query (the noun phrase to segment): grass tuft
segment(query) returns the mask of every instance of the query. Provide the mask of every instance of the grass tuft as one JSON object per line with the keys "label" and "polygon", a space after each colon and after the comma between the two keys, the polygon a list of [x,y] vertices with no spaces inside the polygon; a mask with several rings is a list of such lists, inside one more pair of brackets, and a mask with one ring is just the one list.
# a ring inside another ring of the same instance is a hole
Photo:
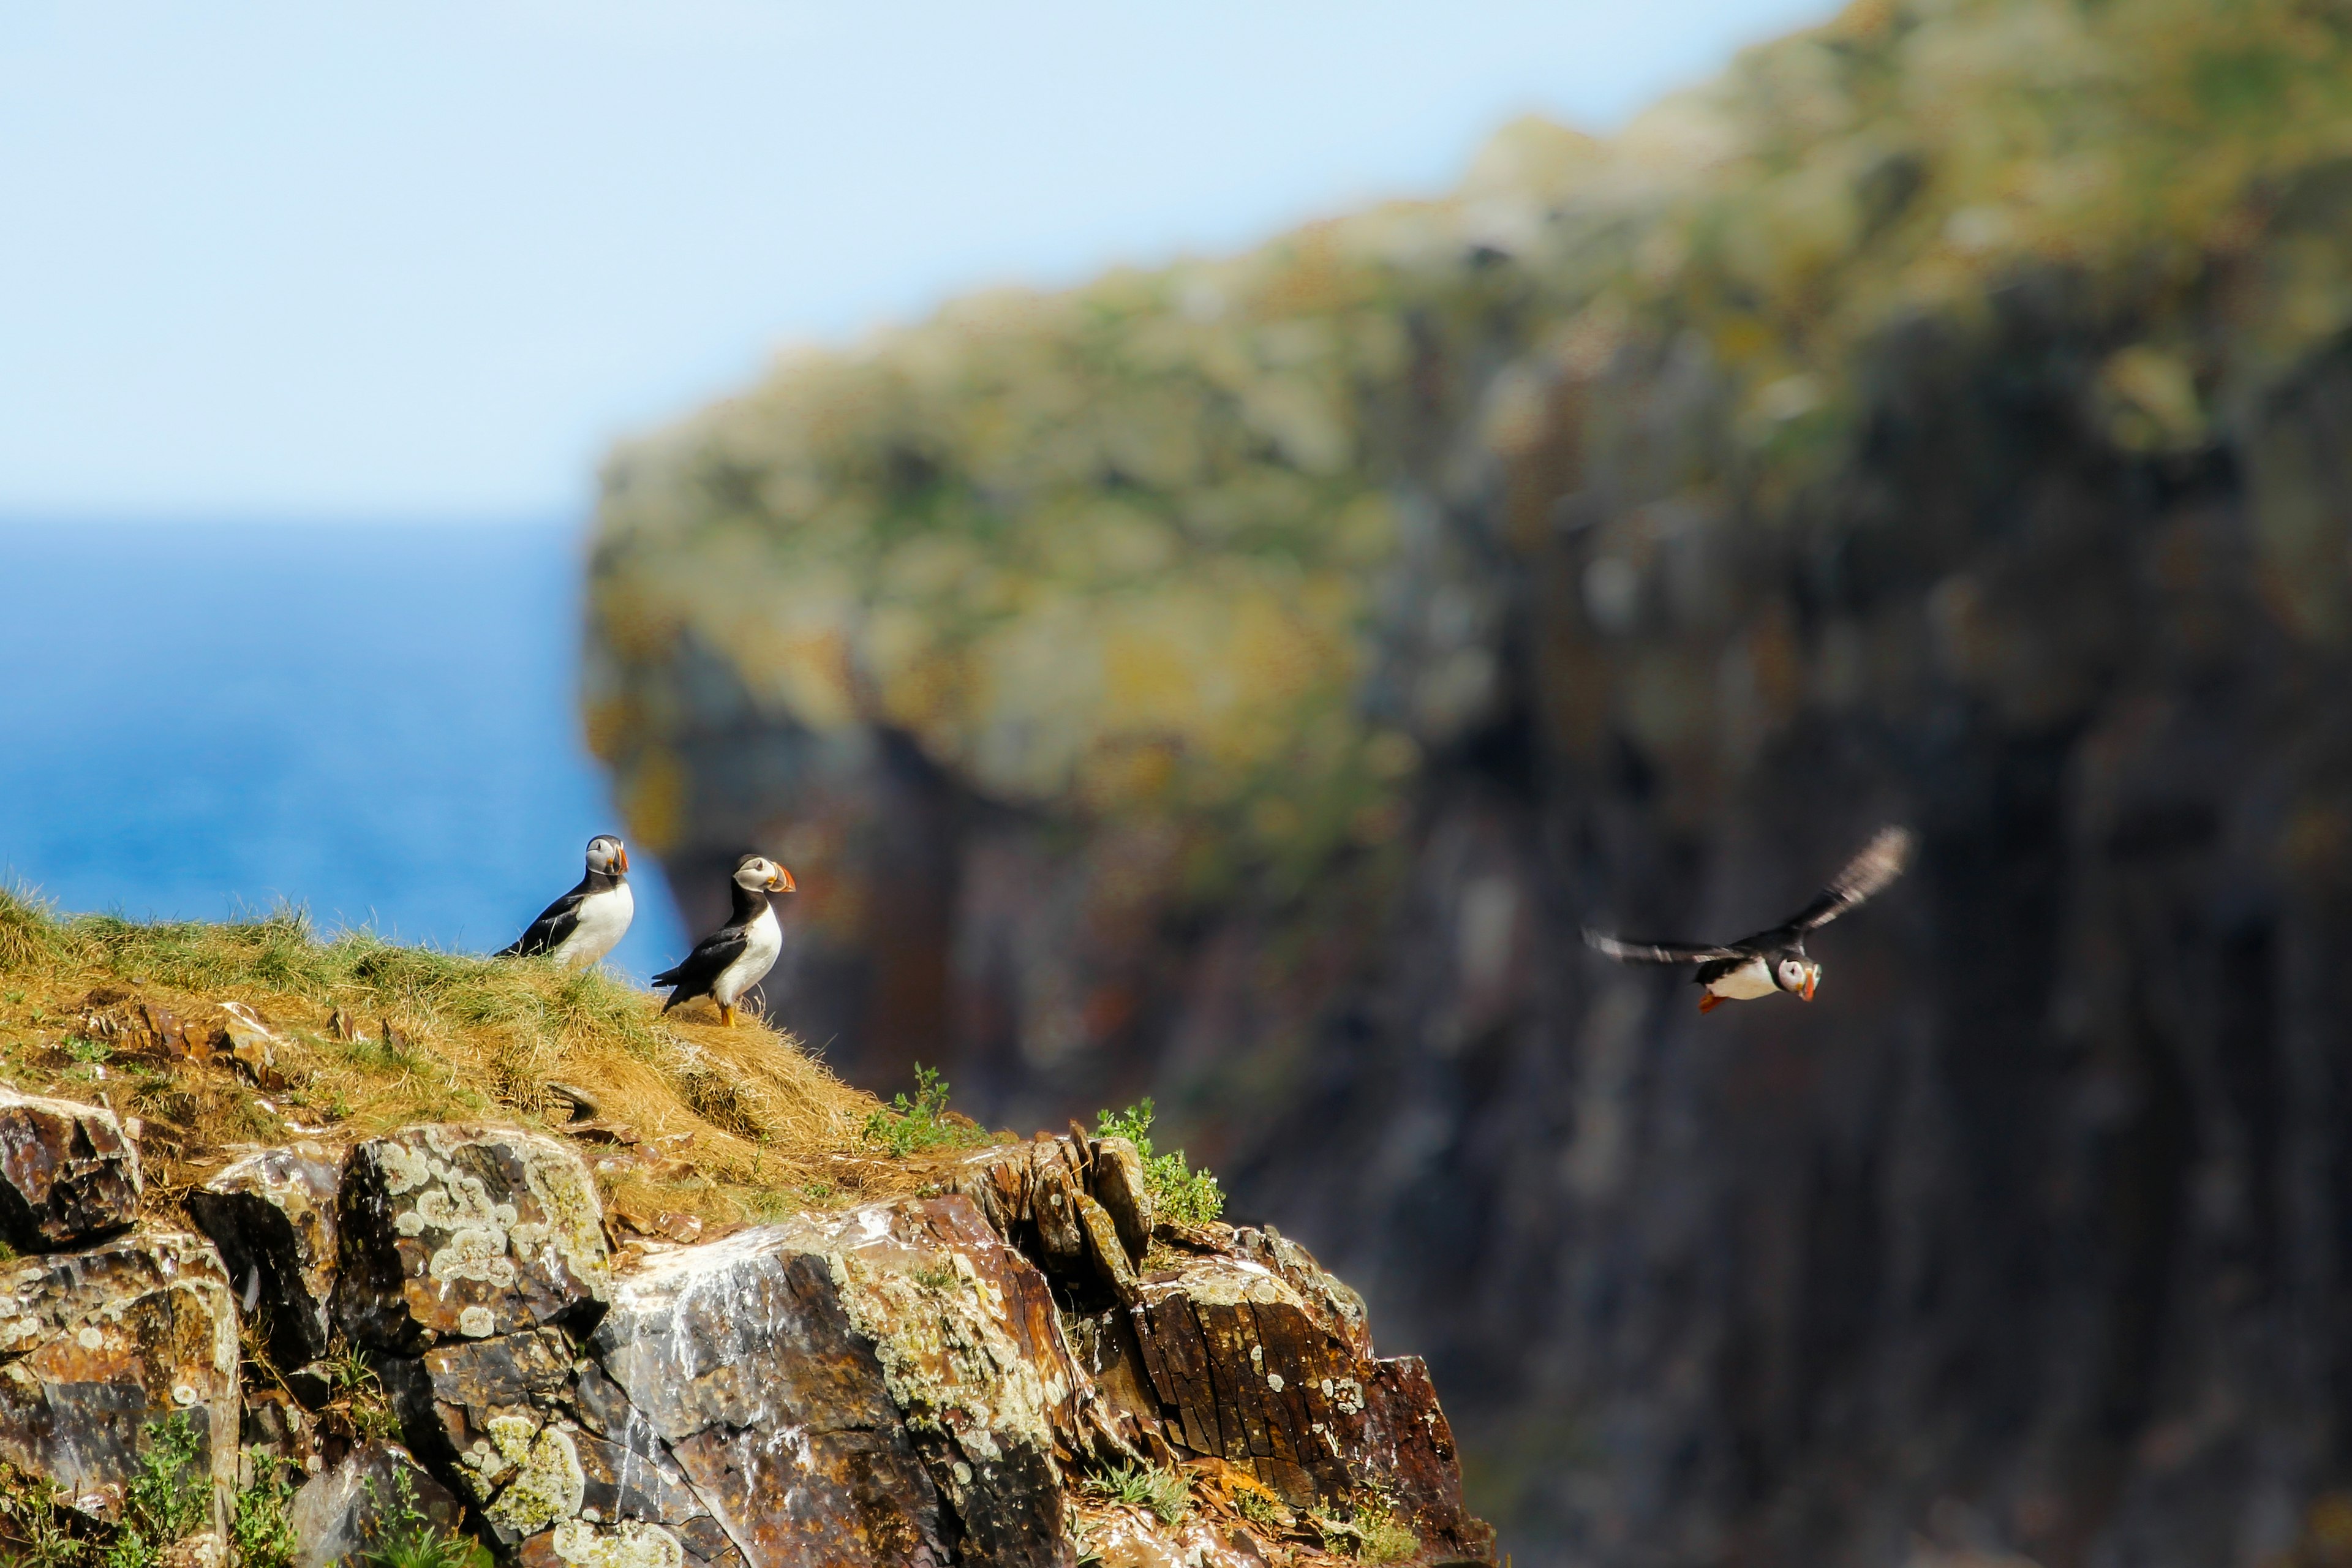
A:
{"label": "grass tuft", "polygon": [[1158,1155],[1149,1133],[1155,1110],[1153,1100],[1148,1096],[1138,1104],[1119,1112],[1098,1110],[1097,1136],[1125,1138],[1135,1145],[1143,1162],[1146,1190],[1152,1202],[1155,1217],[1190,1224],[1205,1224],[1221,1216],[1225,1200],[1216,1179],[1207,1170],[1192,1171],[1181,1150]]}
{"label": "grass tuft", "polygon": [[[394,1497],[385,1509],[384,1544],[367,1557],[372,1568],[490,1568],[491,1556],[481,1543],[457,1532],[441,1531],[416,1505],[413,1485],[404,1468],[394,1471]],[[382,1505],[370,1485],[371,1498]]]}
{"label": "grass tuft", "polygon": [[52,1480],[25,1473],[5,1460],[0,1460],[0,1561],[22,1568],[82,1568],[94,1555],[93,1544],[72,1528],[72,1520],[66,1508],[64,1489]]}
{"label": "grass tuft", "polygon": [[1420,1552],[1420,1537],[1402,1521],[1390,1496],[1376,1489],[1365,1491],[1355,1500],[1352,1519],[1341,1520],[1319,1513],[1309,1515],[1327,1548],[1342,1552],[1361,1564],[1388,1564],[1406,1561]]}
{"label": "grass tuft", "polygon": [[1193,1505],[1184,1477],[1172,1470],[1146,1464],[1120,1467],[1087,1477],[1082,1484],[1087,1491],[1108,1501],[1147,1508],[1165,1524],[1179,1524],[1191,1514]]}

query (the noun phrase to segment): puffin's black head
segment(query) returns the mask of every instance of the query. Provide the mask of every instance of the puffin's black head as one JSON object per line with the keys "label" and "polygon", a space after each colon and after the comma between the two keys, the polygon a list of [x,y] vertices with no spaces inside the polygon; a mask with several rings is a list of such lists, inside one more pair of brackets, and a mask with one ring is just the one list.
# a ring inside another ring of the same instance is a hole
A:
{"label": "puffin's black head", "polygon": [[1772,971],[1775,983],[1781,990],[1797,994],[1806,1001],[1812,1000],[1821,973],[1821,966],[1799,951],[1781,955],[1775,963]]}
{"label": "puffin's black head", "polygon": [[741,857],[733,874],[734,882],[748,890],[793,892],[795,889],[795,882],[788,870],[764,857],[752,853]]}
{"label": "puffin's black head", "polygon": [[601,835],[590,839],[586,851],[586,864],[589,871],[608,874],[625,874],[628,868],[628,859],[625,845],[618,837],[608,835]]}

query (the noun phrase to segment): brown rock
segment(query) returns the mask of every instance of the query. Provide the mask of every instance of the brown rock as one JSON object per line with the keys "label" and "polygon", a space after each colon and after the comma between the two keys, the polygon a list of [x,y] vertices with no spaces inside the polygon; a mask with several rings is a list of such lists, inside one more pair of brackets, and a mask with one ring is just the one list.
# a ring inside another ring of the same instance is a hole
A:
{"label": "brown rock", "polygon": [[1087,1243],[1087,1250],[1103,1284],[1124,1304],[1132,1306],[1138,1299],[1137,1277],[1126,1247],[1110,1214],[1092,1197],[1081,1193],[1073,1197],[1075,1211]]}
{"label": "brown rock", "polygon": [[[410,1446],[474,1505],[490,1505],[519,1474],[543,1426],[562,1408],[572,1385],[574,1359],[570,1342],[558,1328],[543,1328],[480,1341],[453,1341],[428,1350],[420,1358],[389,1357],[381,1363],[380,1375]],[[549,1521],[542,1519],[509,1534],[517,1541]]]}
{"label": "brown rock", "polygon": [[397,1445],[377,1442],[356,1447],[333,1468],[306,1483],[296,1494],[289,1511],[296,1540],[293,1568],[372,1568],[377,1553],[392,1546],[397,1534],[423,1528],[447,1533],[460,1526],[461,1511],[457,1499]]}
{"label": "brown rock", "polygon": [[276,1037],[251,1008],[233,1000],[219,1004],[225,1020],[215,1047],[226,1054],[236,1069],[250,1082],[268,1090],[283,1088],[286,1080],[277,1068],[275,1059]]}
{"label": "brown rock", "polygon": [[1263,1228],[1242,1227],[1233,1231],[1232,1253],[1271,1269],[1297,1290],[1325,1330],[1344,1339],[1359,1357],[1370,1359],[1374,1352],[1364,1300],[1351,1287],[1322,1268],[1307,1250],[1268,1226]]}
{"label": "brown rock", "polygon": [[59,1484],[77,1509],[100,1520],[116,1520],[150,1425],[177,1417],[188,1421],[202,1439],[205,1472],[216,1489],[215,1508],[236,1482],[239,1419],[236,1321],[227,1278],[212,1246],[193,1233],[142,1228],[80,1252],[27,1258],[0,1268],[0,1458]]}
{"label": "brown rock", "polygon": [[588,1343],[599,1369],[583,1379],[582,1404],[597,1409],[609,1430],[643,1425],[660,1440],[754,1568],[822,1568],[832,1563],[937,1564],[950,1561],[940,1499],[898,1415],[873,1347],[853,1326],[824,1257],[803,1247],[792,1227],[769,1226],[695,1247],[656,1253],[614,1282],[610,1310]]}
{"label": "brown rock", "polygon": [[1103,1138],[1093,1141],[1090,1172],[1091,1194],[1112,1218],[1131,1262],[1139,1266],[1149,1244],[1151,1211],[1140,1155],[1132,1142],[1123,1138]]}
{"label": "brown rock", "polygon": [[1150,1236],[1140,1161],[1130,1142],[1121,1139],[1088,1140],[1075,1127],[1072,1137],[1057,1138],[1041,1133],[1030,1142],[992,1146],[967,1156],[950,1171],[941,1186],[970,1197],[997,1233],[1060,1280],[1093,1279],[1097,1269],[1077,1199],[1087,1196],[1102,1206],[1131,1263],[1139,1263]]}
{"label": "brown rock", "polygon": [[186,1200],[190,1215],[217,1246],[246,1313],[266,1322],[271,1355],[281,1367],[296,1367],[325,1354],[339,1250],[337,1215],[342,1153],[311,1143],[262,1151],[237,1161],[211,1178]]}
{"label": "brown rock", "polygon": [[66,1100],[27,1096],[0,1088],[0,1237],[21,1251],[46,1251],[80,1245],[127,1227],[134,1221],[142,1188],[137,1152],[110,1110]]}
{"label": "brown rock", "polygon": [[1160,1402],[1175,1407],[1183,1446],[1243,1468],[1299,1509],[1328,1506],[1374,1484],[1388,1491],[1429,1549],[1459,1557],[1482,1555],[1492,1548],[1491,1532],[1464,1510],[1454,1442],[1422,1363],[1415,1357],[1377,1362],[1364,1355],[1322,1291],[1307,1295],[1268,1266],[1237,1252],[1187,1259],[1181,1267],[1145,1277],[1134,1314],[1145,1364]]}
{"label": "brown rock", "polygon": [[952,1542],[965,1563],[1066,1565],[1056,1445],[1076,1439],[1079,1378],[1066,1353],[1045,1279],[988,1226],[973,1202],[953,1195],[800,1218],[700,1247],[657,1253],[616,1282],[611,1312],[588,1342],[600,1376],[582,1379],[581,1410],[610,1432],[625,1415],[649,1424],[754,1568],[775,1564],[948,1563]]}
{"label": "brown rock", "polygon": [[514,1130],[443,1124],[411,1128],[357,1145],[349,1160],[341,1201],[341,1268],[335,1302],[339,1320],[352,1338],[382,1349],[413,1352],[450,1338],[485,1338],[572,1317],[606,1295],[608,1263],[601,1208],[592,1180],[578,1155],[552,1137]]}
{"label": "brown rock", "polygon": [[693,1492],[666,1446],[593,1362],[578,1363],[562,1331],[550,1327],[487,1341],[449,1342],[415,1358],[391,1358],[383,1370],[388,1393],[417,1452],[478,1510],[489,1536],[527,1560],[562,1561],[600,1540],[604,1550],[651,1552],[648,1562],[715,1561],[727,1556],[726,1532]]}

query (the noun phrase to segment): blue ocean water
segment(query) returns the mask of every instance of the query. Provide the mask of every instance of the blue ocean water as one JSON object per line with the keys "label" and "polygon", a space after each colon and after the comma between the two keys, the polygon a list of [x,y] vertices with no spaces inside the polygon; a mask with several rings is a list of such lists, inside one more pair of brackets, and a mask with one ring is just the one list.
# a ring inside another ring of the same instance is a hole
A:
{"label": "blue ocean water", "polygon": [[[306,906],[323,929],[372,923],[385,935],[469,952],[499,948],[579,876],[587,838],[619,827],[604,776],[583,748],[575,700],[583,533],[575,524],[120,524],[0,522],[0,877],[30,885],[67,910],[113,910],[136,918],[222,918],[289,901]],[[641,979],[684,951],[659,867],[632,847],[637,920],[612,962]]]}

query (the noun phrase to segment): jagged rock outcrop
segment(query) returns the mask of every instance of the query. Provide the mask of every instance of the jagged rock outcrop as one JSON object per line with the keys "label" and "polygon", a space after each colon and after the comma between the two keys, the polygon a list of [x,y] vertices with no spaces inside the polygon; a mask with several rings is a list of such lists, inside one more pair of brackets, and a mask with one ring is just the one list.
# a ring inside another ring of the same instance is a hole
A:
{"label": "jagged rock outcrop", "polygon": [[186,1200],[192,1219],[217,1246],[246,1313],[267,1323],[270,1350],[279,1365],[291,1369],[327,1354],[340,1244],[336,1213],[341,1193],[342,1152],[303,1143],[256,1152],[223,1168]]}
{"label": "jagged rock outcrop", "polygon": [[[0,1459],[61,1486],[68,1505],[97,1520],[115,1521],[153,1424],[184,1421],[196,1440],[192,1485],[210,1484],[222,1503],[236,1479],[240,1426],[236,1317],[227,1277],[209,1243],[191,1233],[143,1226],[80,1251],[47,1254],[0,1266]],[[212,1522],[215,1531],[226,1522],[216,1503]]]}
{"label": "jagged rock outcrop", "polygon": [[367,1568],[421,1527],[446,1534],[457,1532],[464,1520],[457,1500],[397,1445],[374,1441],[353,1449],[337,1465],[309,1481],[297,1492],[289,1515],[295,1544],[290,1568]]}
{"label": "jagged rock outcrop", "polygon": [[[1082,1539],[1119,1561],[1260,1564],[1284,1528],[1289,1561],[1323,1564],[1374,1510],[1413,1563],[1491,1560],[1481,1528],[1463,1514],[1444,1424],[1415,1362],[1373,1362],[1360,1304],[1298,1248],[1268,1233],[1151,1225],[1139,1158],[1124,1140],[1041,1137],[940,1163],[944,1191],[750,1227],[697,1246],[644,1242],[609,1252],[598,1194],[579,1154],[554,1138],[510,1128],[435,1124],[363,1141],[343,1156],[314,1144],[262,1150],[231,1163],[190,1199],[236,1259],[232,1268],[199,1236],[152,1226],[0,1269],[0,1463],[61,1486],[67,1505],[101,1522],[126,1520],[126,1486],[163,1425],[186,1425],[210,1542],[157,1542],[179,1556],[216,1554],[229,1496],[291,1468],[294,1561],[316,1568],[469,1532],[524,1568],[1075,1567]],[[1090,1483],[1110,1470],[1158,1463],[1157,1497],[1262,1493],[1255,1527],[1231,1509],[1181,1530]],[[295,1353],[338,1352],[282,1384],[265,1368],[240,1409],[239,1298]],[[353,1389],[379,1384],[406,1447],[352,1415]],[[329,1298],[360,1357],[316,1336]],[[1328,1373],[1291,1420],[1282,1386]]]}
{"label": "jagged rock outcrop", "polygon": [[484,1338],[570,1318],[605,1297],[608,1246],[593,1178],[579,1155],[554,1138],[516,1130],[431,1125],[368,1141],[352,1150],[340,1190],[341,1241],[336,1313],[345,1331],[360,1342],[386,1350],[413,1351],[455,1337]]}
{"label": "jagged rock outcrop", "polygon": [[0,1238],[21,1251],[50,1251],[75,1246],[128,1227],[136,1217],[142,1184],[137,1154],[111,1110],[19,1093],[0,1087]]}

